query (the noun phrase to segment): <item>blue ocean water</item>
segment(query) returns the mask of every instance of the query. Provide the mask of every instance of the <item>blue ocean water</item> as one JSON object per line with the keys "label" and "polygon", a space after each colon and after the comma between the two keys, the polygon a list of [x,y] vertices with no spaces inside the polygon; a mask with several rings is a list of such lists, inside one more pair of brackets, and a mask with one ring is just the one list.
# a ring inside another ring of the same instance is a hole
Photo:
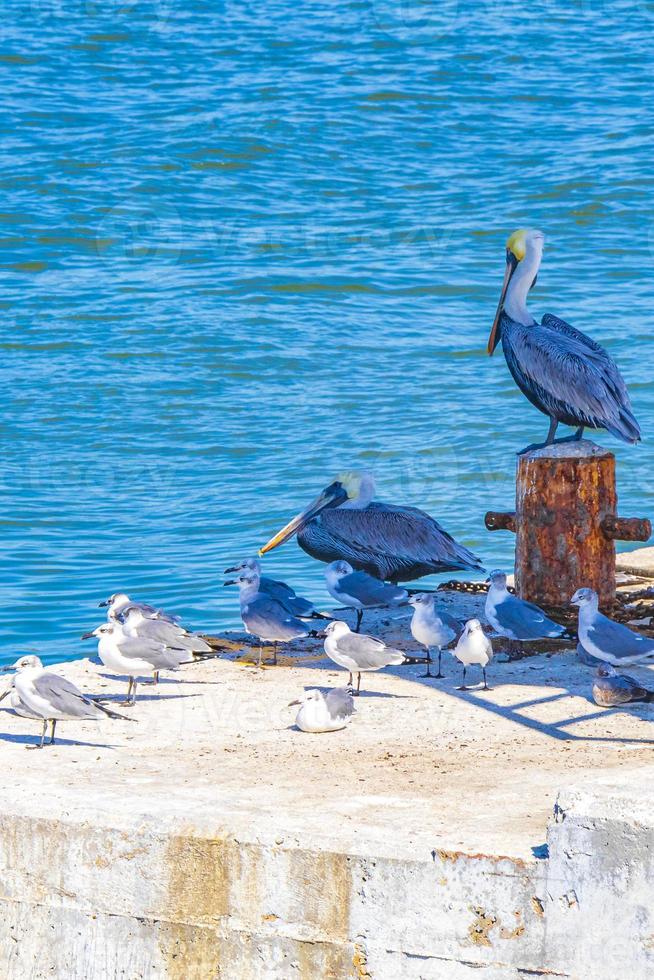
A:
{"label": "blue ocean water", "polygon": [[[598,435],[617,454],[622,514],[651,515],[653,356],[652,88],[654,4],[645,0],[537,0],[532,4],[478,0],[325,2],[170,0],[5,0],[0,41],[0,216],[2,413],[0,655],[6,660],[28,650],[54,659],[91,653],[78,636],[99,621],[98,600],[119,589],[180,612],[195,628],[213,630],[238,625],[236,595],[221,588],[222,568],[255,550],[343,467],[375,470],[381,498],[422,506],[491,565],[511,564],[513,536],[483,530],[484,510],[512,505],[514,450],[545,435],[547,422],[516,390],[501,356],[484,355],[503,273],[505,237],[517,226],[539,226],[547,235],[545,259],[531,302],[534,311],[560,314],[607,346],[624,372],[646,439],[636,449]],[[324,603],[323,568],[290,543],[271,554],[267,566]]]}

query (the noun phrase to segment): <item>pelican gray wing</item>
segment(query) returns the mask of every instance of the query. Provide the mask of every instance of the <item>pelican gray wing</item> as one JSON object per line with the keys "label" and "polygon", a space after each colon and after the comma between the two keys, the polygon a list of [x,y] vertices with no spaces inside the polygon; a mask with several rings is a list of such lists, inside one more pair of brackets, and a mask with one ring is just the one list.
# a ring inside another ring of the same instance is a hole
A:
{"label": "pelican gray wing", "polygon": [[453,570],[481,570],[482,566],[479,559],[444,530],[436,520],[417,508],[397,506],[374,502],[361,509],[338,508],[324,511],[316,518],[308,522],[298,534],[298,542],[305,551],[319,560],[328,562],[345,559],[358,569],[363,570],[381,580],[406,581],[437,572]]}
{"label": "pelican gray wing", "polygon": [[549,637],[559,637],[565,632],[565,628],[552,620],[536,605],[509,594],[506,598],[494,607],[494,616],[501,628],[513,639],[525,641]]}
{"label": "pelican gray wing", "polygon": [[628,442],[640,440],[640,429],[634,416],[625,384],[615,362],[601,346],[561,319],[545,314],[541,324],[523,325],[502,314],[502,344],[507,364],[517,384],[532,403],[552,418],[569,425],[604,428]]}
{"label": "pelican gray wing", "polygon": [[157,640],[143,636],[135,638],[122,635],[114,639],[115,643],[121,654],[128,659],[143,660],[151,664],[154,670],[171,669],[177,668],[188,655],[188,650],[174,650]]}
{"label": "pelican gray wing", "polygon": [[593,652],[610,663],[632,662],[654,656],[654,639],[634,632],[624,625],[613,621],[598,612],[586,630],[586,635]]}
{"label": "pelican gray wing", "polygon": [[337,643],[337,648],[339,652],[348,657],[357,665],[356,670],[366,671],[375,670],[388,665],[400,664],[404,662],[405,656],[401,651],[388,647],[380,640],[374,637],[363,634],[358,634],[350,632],[338,638]]}
{"label": "pelican gray wing", "polygon": [[342,720],[352,715],[355,711],[354,704],[354,700],[350,691],[348,688],[334,688],[325,697],[325,701],[330,717],[336,720]]}
{"label": "pelican gray wing", "polygon": [[288,613],[284,607],[271,597],[259,592],[247,600],[241,608],[241,614],[244,624],[249,632],[265,640],[284,642],[300,637],[305,637],[309,635],[309,629],[305,623]]}

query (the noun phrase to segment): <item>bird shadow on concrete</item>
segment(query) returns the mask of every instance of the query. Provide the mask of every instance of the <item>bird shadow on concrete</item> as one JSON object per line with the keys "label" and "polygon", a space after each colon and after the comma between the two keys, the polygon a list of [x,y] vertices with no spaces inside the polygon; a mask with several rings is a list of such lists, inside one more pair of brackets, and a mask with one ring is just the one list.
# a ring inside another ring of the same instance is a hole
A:
{"label": "bird shadow on concrete", "polygon": [[[48,743],[44,746],[44,750],[53,747],[64,746],[89,747],[115,750],[117,745],[106,743],[100,743],[60,737],[57,735],[56,740],[53,746]],[[32,745],[39,745],[41,735],[13,734],[0,732],[0,741],[4,741],[17,744]]]}
{"label": "bird shadow on concrete", "polygon": [[[490,666],[487,671],[490,690],[486,692],[476,680],[475,668],[469,668],[467,680],[469,687],[464,691],[457,690],[462,675],[459,670],[452,671],[451,665],[443,679],[437,680],[416,676],[405,679],[425,684],[442,694],[450,696],[509,720],[520,726],[536,731],[559,741],[632,745],[654,745],[654,738],[613,735],[578,734],[570,730],[571,726],[600,718],[607,719],[616,714],[632,714],[644,722],[654,722],[654,714],[646,715],[647,709],[652,713],[652,707],[644,703],[631,703],[623,706],[603,708],[596,707],[589,694],[592,683],[593,671],[583,667],[570,655],[564,655],[569,662],[553,661],[549,666],[551,670],[569,668],[571,677],[567,680],[558,676],[551,686],[558,688],[554,691],[546,684],[539,684],[537,678],[527,675],[511,673],[509,677],[502,678],[502,663]],[[578,712],[551,722],[543,721],[522,713],[525,710],[567,699],[572,697],[584,699],[594,709],[584,713]],[[498,690],[506,684],[514,686],[542,687],[544,695],[534,697],[531,693],[527,699],[508,705],[497,704],[492,698],[493,690]],[[579,668],[588,670],[587,680],[579,676]],[[395,676],[402,676],[402,668],[394,668]]]}

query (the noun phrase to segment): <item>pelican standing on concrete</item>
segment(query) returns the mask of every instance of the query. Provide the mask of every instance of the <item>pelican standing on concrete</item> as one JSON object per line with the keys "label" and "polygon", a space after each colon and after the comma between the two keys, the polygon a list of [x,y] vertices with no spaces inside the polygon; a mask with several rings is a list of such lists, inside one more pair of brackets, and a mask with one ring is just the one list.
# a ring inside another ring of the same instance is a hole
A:
{"label": "pelican standing on concrete", "polygon": [[256,559],[250,558],[242,561],[236,565],[226,569],[224,574],[253,572],[259,576],[259,584],[258,591],[270,596],[281,604],[290,614],[299,618],[325,618],[315,611],[313,603],[297,594],[293,589],[284,582],[262,575],[262,564]]}
{"label": "pelican standing on concrete", "polygon": [[339,602],[346,606],[356,609],[357,617],[355,632],[359,632],[364,609],[396,605],[406,601],[408,597],[407,591],[394,585],[390,585],[362,571],[355,571],[348,562],[341,560],[330,563],[325,570],[326,585],[331,595]]}
{"label": "pelican standing on concrete", "polygon": [[[452,642],[462,632],[462,624],[444,610],[439,610],[436,601],[436,596],[432,593],[418,593],[411,596],[408,601],[414,609],[411,625],[411,632],[415,640],[426,648],[427,654],[427,671],[423,676],[438,679],[443,677],[441,669],[442,647]],[[431,674],[431,647],[436,647],[438,654],[438,672],[435,676]]]}
{"label": "pelican standing on concrete", "polygon": [[[279,642],[285,643],[295,639],[309,636],[312,632],[308,625],[292,615],[274,598],[259,591],[259,576],[254,571],[240,575],[237,579],[224,582],[224,586],[238,585],[239,591],[241,617],[246,631],[260,640],[273,643],[273,664],[277,665],[277,646]],[[258,666],[262,666],[262,650],[260,641],[258,660]]]}
{"label": "pelican standing on concrete", "polygon": [[382,641],[374,637],[352,632],[347,624],[341,621],[333,621],[324,628],[325,637],[324,648],[329,658],[349,672],[348,686],[352,684],[353,674],[357,673],[357,682],[356,695],[360,690],[361,673],[379,670],[390,665],[400,665],[407,659],[401,651],[389,647]]}
{"label": "pelican standing on concrete", "polygon": [[462,685],[457,689],[462,690],[468,690],[465,683],[467,667],[471,665],[480,665],[482,669],[484,683],[483,690],[490,690],[487,684],[486,668],[493,658],[493,650],[491,641],[484,633],[479,620],[473,619],[466,622],[463,632],[453,652],[453,656],[463,665]]}
{"label": "pelican standing on concrete", "polygon": [[52,672],[45,670],[38,656],[29,655],[19,659],[11,666],[2,668],[3,672],[16,670],[14,685],[20,703],[26,710],[27,716],[42,719],[43,725],[40,743],[26,748],[44,748],[48,723],[51,723],[51,736],[48,744],[52,745],[55,741],[55,728],[58,720],[102,720],[106,718],[125,720],[130,720],[100,704],[82,693],[68,680]]}
{"label": "pelican standing on concrete", "polygon": [[485,615],[488,622],[498,634],[511,640],[524,642],[538,639],[560,637],[566,633],[566,628],[550,619],[541,608],[508,592],[506,574],[498,569],[490,573],[489,580],[490,584],[485,603]]}
{"label": "pelican standing on concrete", "polygon": [[296,718],[296,725],[301,731],[309,733],[321,733],[341,730],[348,725],[355,711],[352,693],[348,688],[337,688],[330,691],[325,695],[317,690],[308,690],[302,698],[290,702],[289,707],[298,705],[299,709]]}
{"label": "pelican standing on concrete", "polygon": [[599,611],[599,600],[597,592],[589,588],[580,588],[572,596],[571,603],[579,608],[578,633],[580,643],[588,654],[614,666],[637,663],[654,656],[654,639],[634,632],[624,625],[611,620]]}
{"label": "pelican standing on concrete", "polygon": [[[625,383],[613,359],[599,344],[557,316],[545,314],[538,325],[526,306],[528,294],[536,280],[542,258],[544,235],[539,230],[520,229],[509,237],[506,248],[506,269],[500,299],[488,343],[488,354],[492,355],[500,339],[508,367],[518,387],[533,405],[550,418],[550,426],[545,443],[528,446],[522,452],[559,442],[582,439],[584,427],[606,429],[625,442],[634,443],[640,440],[640,428],[634,416]],[[555,440],[558,423],[578,427],[575,435]]]}
{"label": "pelican standing on concrete", "polygon": [[260,556],[283,543],[295,534],[302,549],[316,559],[326,562],[343,560],[379,579],[395,584],[438,572],[457,570],[479,571],[483,569],[479,559],[466,548],[457,542],[430,516],[417,508],[374,502],[375,484],[371,473],[346,472],[339,475],[319,496],[260,549]]}

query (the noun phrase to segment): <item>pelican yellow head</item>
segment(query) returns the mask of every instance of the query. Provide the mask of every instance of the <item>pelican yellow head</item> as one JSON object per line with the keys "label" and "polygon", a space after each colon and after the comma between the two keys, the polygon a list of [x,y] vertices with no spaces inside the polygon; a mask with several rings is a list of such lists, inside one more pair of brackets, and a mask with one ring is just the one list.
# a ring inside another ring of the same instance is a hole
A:
{"label": "pelican yellow head", "polygon": [[506,245],[507,252],[511,252],[518,262],[524,259],[526,252],[526,242],[529,229],[522,228],[515,231],[508,239]]}
{"label": "pelican yellow head", "polygon": [[489,355],[493,354],[501,335],[500,322],[506,296],[511,279],[519,263],[524,260],[528,249],[542,243],[544,237],[542,232],[526,228],[522,228],[513,232],[509,237],[506,243],[506,265],[503,283],[499,302],[488,342],[487,350]]}

